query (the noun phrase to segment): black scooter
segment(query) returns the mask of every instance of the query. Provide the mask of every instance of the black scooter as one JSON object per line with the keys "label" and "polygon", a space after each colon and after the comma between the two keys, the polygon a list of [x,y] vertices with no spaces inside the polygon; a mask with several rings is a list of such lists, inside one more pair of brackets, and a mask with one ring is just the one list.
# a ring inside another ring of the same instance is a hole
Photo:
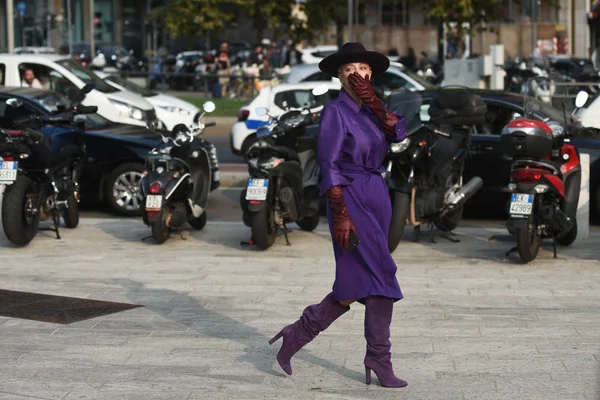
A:
{"label": "black scooter", "polygon": [[[200,122],[190,128],[182,124],[174,126],[170,137],[163,136],[163,143],[150,152],[146,161],[146,167],[142,174],[141,186],[145,204],[145,211],[143,215],[143,222],[151,228],[152,236],[158,244],[164,243],[168,238],[172,230],[180,227],[187,222],[193,229],[202,230],[207,222],[206,207],[213,174],[210,165],[216,165],[216,151],[209,151],[202,141],[197,140],[206,127],[215,126],[214,122],[204,124]],[[203,104],[204,112],[200,118],[206,113],[214,112],[215,104],[209,101]]]}
{"label": "black scooter", "polygon": [[432,101],[429,111],[428,121],[421,121],[422,98],[418,92],[398,91],[389,96],[387,103],[388,109],[407,118],[407,138],[402,142],[393,144],[385,161],[387,165],[385,176],[389,187],[392,205],[392,219],[389,232],[388,246],[391,253],[396,249],[402,237],[404,229],[407,224],[415,227],[416,241],[420,236],[421,225],[428,224],[431,229],[431,241],[434,241],[434,226],[439,232],[440,236],[454,242],[460,241],[447,235],[458,226],[462,218],[463,206],[483,185],[482,178],[474,177],[463,185],[463,173],[470,143],[471,132],[474,126],[482,122],[487,109],[481,98],[466,91],[455,91],[450,89],[441,91]]}
{"label": "black scooter", "polygon": [[[287,112],[279,118],[273,126],[264,127],[257,132],[258,139],[247,152],[249,177],[248,186],[241,194],[240,201],[243,212],[243,222],[252,229],[252,243],[265,250],[274,244],[278,229],[284,233],[286,244],[290,245],[286,223],[295,222],[302,230],[313,231],[319,224],[319,193],[318,184],[320,172],[316,159],[316,152],[319,115],[306,108],[302,111],[293,110]],[[317,88],[312,95],[319,96],[325,88]]]}
{"label": "black scooter", "polygon": [[[49,229],[55,232],[56,238],[60,240],[59,225],[61,215],[67,228],[76,228],[79,222],[78,205],[79,200],[78,185],[82,160],[85,155],[85,146],[83,140],[83,129],[79,130],[81,137],[63,146],[59,152],[52,152],[52,144],[49,137],[33,129],[45,124],[65,124],[77,126],[78,122],[74,120],[75,115],[94,113],[98,110],[96,106],[83,106],[79,104],[92,89],[93,85],[86,85],[80,92],[77,103],[69,110],[65,110],[49,117],[39,117],[35,115],[18,119],[13,121],[14,129],[0,130],[0,184],[6,185],[2,203],[2,221],[3,229],[8,240],[15,245],[24,246],[30,243],[38,231],[39,222],[51,218],[55,228]],[[17,108],[23,106],[20,100],[12,98],[6,101],[6,106]]]}

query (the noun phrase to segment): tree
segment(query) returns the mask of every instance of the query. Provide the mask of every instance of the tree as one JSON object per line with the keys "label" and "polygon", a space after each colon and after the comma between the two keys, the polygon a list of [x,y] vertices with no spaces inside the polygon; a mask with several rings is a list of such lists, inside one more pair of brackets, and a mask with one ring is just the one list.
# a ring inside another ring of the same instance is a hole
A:
{"label": "tree", "polygon": [[154,10],[154,15],[161,15],[164,19],[165,26],[173,36],[188,36],[193,37],[202,36],[211,31],[216,31],[225,27],[226,23],[233,20],[234,14],[226,9],[241,2],[241,0],[169,0],[165,5]]}
{"label": "tree", "polygon": [[307,18],[306,22],[297,20],[292,21],[294,29],[293,37],[296,41],[305,40],[314,40],[323,34],[329,27],[330,22],[335,22],[337,27],[338,45],[343,41],[343,27],[347,22],[348,0],[307,0],[303,8]]}
{"label": "tree", "polygon": [[257,33],[257,42],[260,42],[266,29],[275,29],[275,39],[288,30],[293,23],[291,13],[293,4],[295,4],[295,0],[245,0],[245,8],[253,22],[253,26]]}
{"label": "tree", "polygon": [[431,22],[443,22],[447,27],[450,22],[457,23],[453,33],[460,38],[466,34],[473,35],[479,27],[487,21],[493,21],[501,19],[502,0],[424,0],[424,9],[427,10],[427,16]]}

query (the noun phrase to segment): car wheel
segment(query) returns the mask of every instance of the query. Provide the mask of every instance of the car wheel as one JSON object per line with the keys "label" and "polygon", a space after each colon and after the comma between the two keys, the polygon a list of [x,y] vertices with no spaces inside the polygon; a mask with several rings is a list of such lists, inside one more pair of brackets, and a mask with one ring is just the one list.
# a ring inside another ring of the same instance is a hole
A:
{"label": "car wheel", "polygon": [[143,196],[141,188],[141,184],[143,165],[138,163],[127,163],[119,166],[112,171],[107,177],[104,190],[105,199],[108,204],[116,213],[126,216],[140,216],[143,210],[142,208]]}

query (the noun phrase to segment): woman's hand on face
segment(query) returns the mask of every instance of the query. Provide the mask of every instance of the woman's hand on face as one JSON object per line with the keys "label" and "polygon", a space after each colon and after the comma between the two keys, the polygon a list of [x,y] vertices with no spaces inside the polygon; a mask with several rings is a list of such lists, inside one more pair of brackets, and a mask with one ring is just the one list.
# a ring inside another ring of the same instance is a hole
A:
{"label": "woman's hand on face", "polygon": [[348,83],[356,95],[363,101],[369,99],[373,96],[375,96],[375,93],[371,84],[369,75],[367,75],[363,78],[360,74],[354,72],[348,76]]}

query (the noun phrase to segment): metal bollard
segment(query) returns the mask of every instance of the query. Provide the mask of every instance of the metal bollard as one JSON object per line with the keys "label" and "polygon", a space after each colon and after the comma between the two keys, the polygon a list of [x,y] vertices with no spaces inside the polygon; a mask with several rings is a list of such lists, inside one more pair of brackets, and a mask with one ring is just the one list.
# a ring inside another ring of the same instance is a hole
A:
{"label": "metal bollard", "polygon": [[589,154],[584,154],[580,154],[581,172],[582,170],[581,179],[581,187],[579,200],[576,217],[577,219],[577,227],[578,231],[577,235],[577,239],[585,239],[589,238],[590,205],[590,158]]}

